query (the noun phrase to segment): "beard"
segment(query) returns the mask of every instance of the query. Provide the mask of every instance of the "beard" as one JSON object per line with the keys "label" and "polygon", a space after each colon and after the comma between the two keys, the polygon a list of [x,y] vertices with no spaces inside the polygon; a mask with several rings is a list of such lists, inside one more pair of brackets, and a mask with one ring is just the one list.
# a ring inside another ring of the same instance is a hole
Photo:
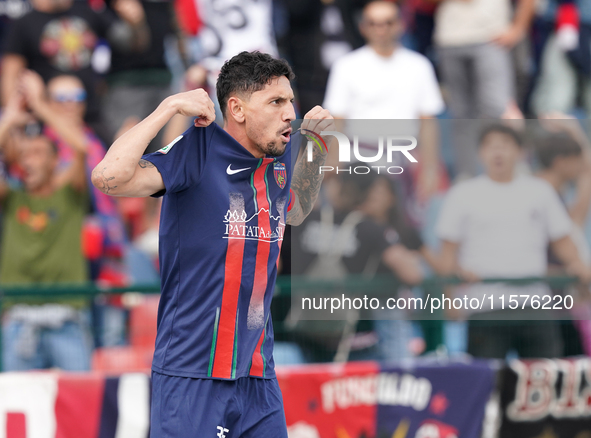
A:
{"label": "beard", "polygon": [[[266,147],[261,148],[265,154],[274,157],[282,156],[285,152],[287,143],[280,138],[278,139],[267,143]],[[282,128],[275,134],[279,137],[284,133],[291,127],[290,124],[288,124]]]}
{"label": "beard", "polygon": [[286,149],[286,144],[279,140],[280,141],[270,142],[263,146],[260,146],[260,149],[267,155],[272,157],[276,157],[280,156],[284,154]]}
{"label": "beard", "polygon": [[283,155],[285,152],[287,144],[280,135],[290,128],[289,123],[277,131],[272,134],[265,130],[265,126],[255,125],[246,126],[247,131],[247,135],[251,141],[255,144],[257,149],[266,155],[272,157],[277,157]]}

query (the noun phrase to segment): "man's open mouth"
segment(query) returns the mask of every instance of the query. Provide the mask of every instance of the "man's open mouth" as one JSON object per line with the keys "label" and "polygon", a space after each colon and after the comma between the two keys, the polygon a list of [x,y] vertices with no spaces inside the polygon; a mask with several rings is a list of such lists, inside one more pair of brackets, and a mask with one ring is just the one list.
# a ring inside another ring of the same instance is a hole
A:
{"label": "man's open mouth", "polygon": [[286,131],[281,132],[280,136],[284,142],[289,142],[291,133],[292,132],[292,128],[291,127],[285,130]]}

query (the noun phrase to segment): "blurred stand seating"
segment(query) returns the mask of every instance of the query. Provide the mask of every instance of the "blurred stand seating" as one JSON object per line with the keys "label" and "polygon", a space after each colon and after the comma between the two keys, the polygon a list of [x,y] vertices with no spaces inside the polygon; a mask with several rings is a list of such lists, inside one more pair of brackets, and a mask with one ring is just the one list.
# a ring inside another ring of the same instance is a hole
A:
{"label": "blurred stand seating", "polygon": [[94,350],[91,364],[92,370],[113,373],[119,373],[150,370],[151,366],[156,337],[156,329],[159,295],[141,295],[137,305],[133,306],[130,311],[129,324],[129,346],[122,346],[98,348]]}

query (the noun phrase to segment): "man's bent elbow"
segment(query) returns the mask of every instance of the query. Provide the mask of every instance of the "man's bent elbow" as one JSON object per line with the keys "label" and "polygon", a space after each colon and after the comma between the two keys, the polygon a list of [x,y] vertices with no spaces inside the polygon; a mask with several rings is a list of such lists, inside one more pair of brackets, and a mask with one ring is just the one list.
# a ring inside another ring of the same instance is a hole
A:
{"label": "man's bent elbow", "polygon": [[112,176],[106,176],[104,172],[108,169],[100,162],[93,170],[91,176],[91,181],[94,187],[95,187],[102,192],[108,195],[117,195],[116,191],[118,184],[114,181],[116,177]]}

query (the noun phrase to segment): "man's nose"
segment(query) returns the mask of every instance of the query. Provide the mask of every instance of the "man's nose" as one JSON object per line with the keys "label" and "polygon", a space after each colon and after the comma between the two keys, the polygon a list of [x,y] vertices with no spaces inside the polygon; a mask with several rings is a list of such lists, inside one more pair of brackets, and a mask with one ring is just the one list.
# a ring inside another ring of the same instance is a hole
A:
{"label": "man's nose", "polygon": [[289,105],[287,105],[286,110],[284,114],[284,120],[287,121],[291,121],[295,120],[296,116],[294,107],[292,103],[289,103]]}

